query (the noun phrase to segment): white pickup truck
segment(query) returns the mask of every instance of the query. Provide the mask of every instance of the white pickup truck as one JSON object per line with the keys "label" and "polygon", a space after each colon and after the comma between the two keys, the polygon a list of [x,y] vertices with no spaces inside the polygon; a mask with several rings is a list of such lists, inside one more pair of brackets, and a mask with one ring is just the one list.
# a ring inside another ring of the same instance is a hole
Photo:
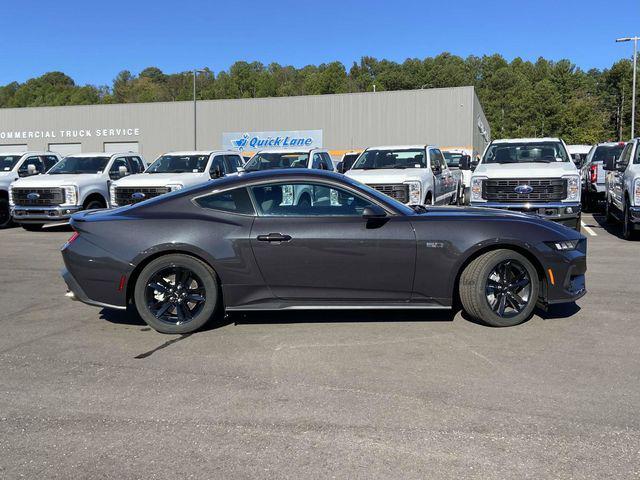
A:
{"label": "white pickup truck", "polygon": [[[563,141],[558,138],[522,138],[495,140],[488,145],[480,162],[473,172],[471,180],[471,194],[470,205],[476,206],[507,209],[536,214],[579,231],[581,226],[581,188],[580,175],[569,155]],[[465,170],[470,165],[464,165]]]}
{"label": "white pickup truck", "polygon": [[106,208],[108,204],[110,183],[130,174],[143,171],[145,166],[143,159],[139,154],[128,152],[119,153],[85,153],[70,155],[54,165],[46,174],[22,178],[12,183],[10,191],[10,202],[14,220],[27,230],[38,230],[45,224],[68,220],[73,213],[83,210]]}
{"label": "white pickup truck", "polygon": [[44,173],[56,164],[61,158],[58,154],[46,151],[27,151],[23,152],[10,152],[4,153],[0,152],[0,228],[5,228],[11,226],[13,222],[9,199],[9,190],[11,184],[20,178],[36,175]]}
{"label": "white pickup truck", "polygon": [[242,170],[243,160],[239,153],[231,151],[191,151],[169,152],[158,157],[144,172],[124,178],[113,183],[110,188],[110,201],[112,208],[136,203],[173,191],[205,182],[228,175],[234,175]]}
{"label": "white pickup truck", "polygon": [[635,138],[626,143],[620,155],[608,155],[604,162],[604,169],[607,173],[605,194],[606,208],[606,220],[610,223],[617,221],[622,222],[622,235],[625,240],[636,240],[640,235],[640,138]]}
{"label": "white pickup truck", "polygon": [[367,148],[358,158],[349,171],[345,171],[345,175],[363,183],[403,203],[413,205],[432,205],[457,203],[460,197],[460,183],[448,168],[443,155],[439,148],[431,145],[406,145],[402,146],[384,146]]}

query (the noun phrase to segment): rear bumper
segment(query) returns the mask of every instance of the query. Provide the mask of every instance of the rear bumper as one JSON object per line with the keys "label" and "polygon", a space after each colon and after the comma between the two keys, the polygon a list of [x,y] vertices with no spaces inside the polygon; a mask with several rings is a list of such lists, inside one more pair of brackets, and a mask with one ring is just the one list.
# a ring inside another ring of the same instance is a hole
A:
{"label": "rear bumper", "polygon": [[125,310],[127,306],[114,305],[101,302],[90,299],[69,271],[63,267],[60,271],[60,273],[67,286],[68,290],[72,295],[67,294],[67,296],[73,300],[76,300],[89,305],[106,308]]}
{"label": "rear bumper", "polygon": [[18,223],[40,223],[55,222],[67,220],[75,213],[81,210],[82,206],[67,206],[63,207],[59,206],[14,206],[12,209],[12,213],[14,220]]}
{"label": "rear bumper", "polygon": [[533,214],[537,215],[545,219],[559,223],[572,228],[578,228],[581,211],[581,206],[580,202],[566,203],[521,203],[515,204],[491,202],[472,202],[470,206],[478,207],[495,208]]}

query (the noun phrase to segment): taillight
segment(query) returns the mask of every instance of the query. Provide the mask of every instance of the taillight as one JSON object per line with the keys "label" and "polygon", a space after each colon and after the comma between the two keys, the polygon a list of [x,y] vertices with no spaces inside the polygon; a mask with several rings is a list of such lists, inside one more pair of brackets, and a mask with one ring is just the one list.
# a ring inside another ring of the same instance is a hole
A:
{"label": "taillight", "polygon": [[591,165],[590,168],[590,179],[591,183],[596,183],[597,181],[598,172],[597,169],[597,165]]}
{"label": "taillight", "polygon": [[72,244],[79,236],[80,235],[79,232],[75,231],[74,231],[72,235],[65,243],[61,248],[61,250],[64,250]]}

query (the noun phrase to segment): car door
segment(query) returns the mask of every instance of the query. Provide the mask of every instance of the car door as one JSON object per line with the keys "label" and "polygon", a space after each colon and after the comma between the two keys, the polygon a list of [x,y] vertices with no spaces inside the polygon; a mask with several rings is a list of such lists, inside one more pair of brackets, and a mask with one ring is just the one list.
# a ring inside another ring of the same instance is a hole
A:
{"label": "car door", "polygon": [[[289,300],[315,302],[344,301],[404,301],[410,298],[413,284],[416,250],[415,234],[407,217],[390,215],[383,220],[370,221],[362,217],[363,208],[376,202],[348,189],[319,181],[284,182],[279,181],[249,187],[258,212],[251,231],[251,244],[262,275],[276,297]],[[287,199],[295,189],[312,190],[315,198],[325,198],[329,201],[296,205]]]}

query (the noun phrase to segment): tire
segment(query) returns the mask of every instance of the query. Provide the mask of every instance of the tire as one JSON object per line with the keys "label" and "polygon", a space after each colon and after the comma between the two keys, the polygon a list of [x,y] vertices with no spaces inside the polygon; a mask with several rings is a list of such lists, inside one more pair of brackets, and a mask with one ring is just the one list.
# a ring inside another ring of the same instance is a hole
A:
{"label": "tire", "polygon": [[297,206],[301,208],[310,208],[311,206],[311,199],[309,195],[305,193],[306,194],[302,194],[298,201]]}
{"label": "tire", "polygon": [[605,220],[607,224],[613,224],[616,220],[611,211],[612,207],[608,197],[606,198],[605,199]]}
{"label": "tire", "polygon": [[425,199],[425,205],[432,205],[433,203],[431,193],[428,193]]}
{"label": "tire", "polygon": [[41,231],[44,224],[32,223],[23,223],[25,224],[21,224],[21,225],[24,230],[32,232]]}
{"label": "tire", "polygon": [[582,194],[582,207],[583,211],[587,211],[587,212],[591,211],[591,202],[592,204],[590,193],[589,195],[588,191],[583,191]]}
{"label": "tire", "polygon": [[9,203],[7,198],[0,198],[0,229],[8,228],[14,225],[13,219],[11,215],[10,210]]}
{"label": "tire", "polygon": [[[459,287],[460,298],[464,311],[474,319],[495,327],[515,326],[528,320],[532,315],[536,305],[540,288],[537,271],[530,261],[522,255],[514,251],[506,249],[501,249],[486,253],[475,259],[466,267],[460,278]],[[515,283],[515,276],[509,273],[518,273],[519,283],[529,282],[522,287],[507,287]],[[502,266],[505,266],[504,283],[497,275],[496,269],[501,271]],[[506,283],[511,280],[510,284]]]}
{"label": "tire", "polygon": [[630,207],[628,199],[625,203],[625,206],[623,214],[623,222],[622,224],[623,228],[622,235],[625,240],[635,240],[637,237],[637,233],[634,228],[634,224],[631,222],[630,213]]}
{"label": "tire", "polygon": [[106,208],[102,201],[97,200],[93,200],[89,202],[82,208],[85,210],[101,209]]}
{"label": "tire", "polygon": [[581,218],[582,214],[580,213],[577,218],[576,221],[575,229],[577,232],[581,232],[581,227],[582,223]]}
{"label": "tire", "polygon": [[[193,332],[199,329],[211,319],[217,308],[219,297],[219,288],[214,269],[198,259],[184,254],[168,254],[152,261],[144,267],[136,281],[134,289],[134,302],[141,317],[150,327],[161,333],[176,334],[184,334]],[[193,295],[193,303],[186,300]],[[166,298],[171,294],[171,300]],[[155,289],[150,284],[156,285]]]}

